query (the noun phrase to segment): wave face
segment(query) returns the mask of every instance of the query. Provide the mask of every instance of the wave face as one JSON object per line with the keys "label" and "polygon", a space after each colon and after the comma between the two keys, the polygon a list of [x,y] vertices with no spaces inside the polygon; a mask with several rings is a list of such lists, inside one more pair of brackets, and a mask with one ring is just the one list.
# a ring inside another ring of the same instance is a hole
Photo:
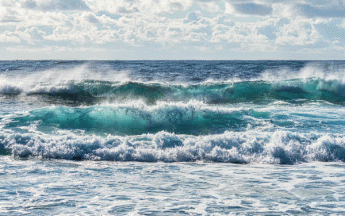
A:
{"label": "wave face", "polygon": [[35,156],[54,159],[165,162],[209,161],[216,162],[250,163],[255,162],[293,164],[312,161],[344,161],[345,99],[345,80],[343,76],[345,62],[337,61],[308,62],[304,61],[137,61],[103,62],[13,61],[15,62],[0,62],[0,154],[20,157]]}

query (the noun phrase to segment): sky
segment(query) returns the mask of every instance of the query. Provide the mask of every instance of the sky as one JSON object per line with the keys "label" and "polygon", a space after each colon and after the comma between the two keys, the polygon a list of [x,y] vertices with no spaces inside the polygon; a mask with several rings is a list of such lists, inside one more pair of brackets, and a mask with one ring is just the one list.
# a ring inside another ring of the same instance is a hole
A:
{"label": "sky", "polygon": [[201,0],[43,0],[0,0],[0,60],[40,60],[44,59],[75,60],[162,60],[194,59],[203,60],[267,60],[341,60],[345,58],[345,0]]}

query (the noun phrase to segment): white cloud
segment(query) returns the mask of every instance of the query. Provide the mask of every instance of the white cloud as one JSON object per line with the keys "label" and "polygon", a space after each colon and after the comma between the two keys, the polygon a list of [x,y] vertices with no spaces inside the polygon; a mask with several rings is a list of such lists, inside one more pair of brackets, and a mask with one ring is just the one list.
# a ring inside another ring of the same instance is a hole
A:
{"label": "white cloud", "polygon": [[193,4],[193,0],[147,0],[143,1],[137,0],[116,0],[118,1],[110,0],[87,0],[88,3],[93,10],[100,11],[107,11],[111,13],[124,13],[122,14],[140,12],[148,14],[161,13],[171,13],[186,10]]}
{"label": "white cloud", "polygon": [[[139,50],[154,50],[163,49],[171,52],[181,47],[192,50],[197,50],[201,53],[232,52],[246,52],[249,56],[252,52],[275,53],[297,50],[317,49],[321,52],[327,49],[333,49],[338,50],[345,45],[345,37],[341,36],[345,25],[342,16],[343,9],[345,14],[344,4],[340,1],[298,0],[294,1],[274,0],[148,0],[142,1],[134,0],[0,0],[0,45],[17,43],[31,52],[48,47],[64,47],[67,53],[67,47],[84,47],[95,48],[102,45],[113,48],[124,46]],[[53,48],[49,48],[52,53],[62,53]],[[14,52],[14,49],[9,49],[8,52]]]}
{"label": "white cloud", "polygon": [[341,18],[345,17],[345,2],[342,0],[332,0],[328,1],[318,0],[297,0],[293,1],[279,0],[227,0],[225,4],[225,13],[233,14],[256,15],[263,16],[267,15],[284,16],[300,16],[314,18],[320,17],[321,18],[335,18],[339,17]]}
{"label": "white cloud", "polygon": [[231,5],[233,11],[235,11],[242,14],[253,15],[265,16],[271,14],[273,10],[271,5],[260,4],[252,3],[236,3]]}
{"label": "white cloud", "polygon": [[20,39],[11,32],[7,31],[3,32],[5,33],[0,34],[0,42],[3,43],[20,43],[21,41]]}
{"label": "white cloud", "polygon": [[296,4],[293,9],[300,15],[307,17],[326,17],[324,18],[333,17],[345,17],[345,5],[342,1],[338,1],[336,4],[335,1],[330,1],[330,4],[323,5],[305,4]]}
{"label": "white cloud", "polygon": [[20,18],[18,17],[18,13],[14,10],[10,8],[0,7],[0,23],[13,23],[20,22]]}
{"label": "white cloud", "polygon": [[5,7],[11,7],[15,5],[16,4],[16,0],[0,0],[0,6]]}
{"label": "white cloud", "polygon": [[317,43],[321,38],[320,34],[319,33],[314,26],[314,24],[308,20],[300,19],[296,19],[298,20],[292,20],[290,23],[280,27],[280,31],[277,34],[276,44],[280,45],[301,46],[311,45]]}
{"label": "white cloud", "polygon": [[105,49],[98,48],[94,48],[80,47],[74,48],[66,46],[49,46],[41,48],[32,47],[26,46],[10,46],[12,47],[7,47],[6,50],[13,52],[20,52],[35,53],[39,52],[48,54],[69,52],[103,52],[104,50]]}
{"label": "white cloud", "polygon": [[218,2],[212,1],[200,1],[202,2],[198,2],[199,6],[205,11],[209,11],[210,12],[215,13],[220,11],[220,5],[216,3]]}
{"label": "white cloud", "polygon": [[340,25],[340,27],[341,27],[345,29],[345,18]]}
{"label": "white cloud", "polygon": [[227,14],[235,14],[236,12],[236,11],[232,4],[225,2],[225,11],[223,11]]}
{"label": "white cloud", "polygon": [[86,3],[82,0],[23,0],[25,1],[21,1],[21,5],[23,8],[32,9],[46,10],[50,11],[59,10],[89,10],[89,8]]}
{"label": "white cloud", "polygon": [[20,28],[14,33],[20,38],[25,41],[27,41],[27,43],[32,44],[34,45],[36,41],[39,41],[44,39],[45,32],[41,30],[40,30],[36,27],[29,27],[31,28],[21,29]]}
{"label": "white cloud", "polygon": [[264,43],[264,44],[268,43],[268,38],[264,35],[258,33],[258,29],[262,28],[264,26],[268,24],[260,22],[258,23],[232,23],[234,24],[229,26],[222,24],[218,24],[213,28],[213,32],[211,41],[215,43],[225,42],[234,43],[252,43],[257,44]]}

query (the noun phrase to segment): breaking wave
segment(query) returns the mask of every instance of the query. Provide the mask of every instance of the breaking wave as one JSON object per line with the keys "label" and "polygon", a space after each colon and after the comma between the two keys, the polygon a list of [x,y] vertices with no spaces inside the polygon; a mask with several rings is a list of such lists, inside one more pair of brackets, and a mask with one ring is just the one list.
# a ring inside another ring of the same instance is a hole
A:
{"label": "breaking wave", "polygon": [[[113,161],[176,162],[202,161],[238,163],[270,163],[293,164],[312,161],[345,161],[344,113],[342,108],[345,101],[345,80],[343,76],[343,66],[337,71],[330,68],[320,69],[300,62],[282,63],[289,69],[285,70],[279,63],[266,62],[232,63],[216,63],[217,70],[206,62],[200,71],[194,66],[165,62],[158,63],[158,69],[150,63],[135,65],[133,74],[107,70],[115,65],[95,62],[103,70],[95,72],[85,66],[78,67],[68,70],[63,68],[59,71],[22,71],[3,71],[0,77],[0,97],[3,101],[0,113],[0,154],[22,157],[30,156],[74,160],[109,160]],[[119,67],[130,70],[134,66],[130,63],[131,67]],[[174,68],[163,66],[170,63]]]}
{"label": "breaking wave", "polygon": [[83,136],[69,135],[61,136],[22,134],[4,134],[0,135],[0,151],[3,154],[13,154],[14,156],[21,157],[33,156],[45,158],[75,160],[107,160],[114,161],[169,162],[184,162],[199,161],[214,162],[237,163],[268,163],[291,164],[313,161],[345,161],[345,137],[342,135],[325,135],[292,133],[284,131],[278,131],[270,133],[230,132],[228,131],[218,135],[196,136],[179,135],[162,131],[155,134],[146,134],[138,136],[129,136],[125,137],[111,136],[104,138],[96,136]]}
{"label": "breaking wave", "polygon": [[51,85],[45,84],[36,85],[29,89],[23,89],[18,86],[14,86],[9,84],[4,85],[0,85],[0,94],[25,94],[29,97],[33,95],[45,97],[53,97],[66,100],[73,100],[81,103],[94,104],[105,101],[111,102],[113,101],[142,100],[149,104],[154,104],[158,101],[180,101],[199,100],[209,104],[215,104],[254,103],[268,103],[276,101],[298,102],[302,100],[311,101],[322,100],[333,103],[345,103],[345,84],[337,80],[326,80],[318,78],[311,78],[306,80],[299,79],[279,81],[275,82],[271,81],[247,81],[231,83],[205,83],[186,85],[169,85],[157,83],[150,83],[128,82],[123,83],[115,82],[86,80],[78,83],[74,82],[70,82],[66,84]]}
{"label": "breaking wave", "polygon": [[[132,77],[128,71],[105,71],[93,72],[86,64],[72,69],[39,71],[14,75],[2,74],[0,82],[0,95],[21,95],[33,100],[38,97],[50,99],[49,103],[61,105],[61,101],[72,101],[78,104],[92,105],[105,102],[122,102],[130,100],[142,100],[148,104],[155,104],[159,101],[177,102],[182,101],[198,100],[210,104],[225,104],[246,103],[265,104],[277,101],[283,101],[294,103],[302,103],[310,101],[321,100],[342,105],[345,101],[345,81],[342,70],[329,68],[325,70],[316,65],[309,64],[297,70],[290,70],[279,67],[275,70],[257,71],[242,71],[250,75],[241,78],[230,75],[226,80],[219,79],[215,80],[206,76],[201,76],[199,81],[195,81],[186,75],[186,80],[164,81],[158,74],[149,76],[151,81],[143,81],[141,77]],[[166,78],[170,77],[165,73]]]}

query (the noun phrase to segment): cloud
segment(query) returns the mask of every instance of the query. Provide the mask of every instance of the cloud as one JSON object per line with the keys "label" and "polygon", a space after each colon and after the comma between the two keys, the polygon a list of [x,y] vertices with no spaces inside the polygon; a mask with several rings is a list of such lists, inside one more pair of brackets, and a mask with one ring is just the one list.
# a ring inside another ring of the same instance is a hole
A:
{"label": "cloud", "polygon": [[110,13],[120,13],[127,14],[131,13],[140,12],[147,14],[172,13],[187,10],[191,6],[192,6],[195,0],[147,0],[143,1],[139,0],[115,0],[117,1],[111,0],[87,0],[88,4],[93,10],[98,11],[106,11]]}
{"label": "cloud", "polygon": [[24,52],[22,51],[29,53],[37,53],[37,52],[49,54],[63,52],[100,52],[104,51],[104,49],[96,48],[79,47],[75,47],[59,46],[48,46],[40,48],[27,46],[13,46],[11,47],[7,47],[6,50],[13,52]]}
{"label": "cloud", "polygon": [[20,21],[20,19],[18,17],[18,13],[15,11],[11,9],[1,8],[0,9],[0,22],[5,23],[21,22]]}
{"label": "cloud", "polygon": [[258,29],[257,33],[261,34],[265,36],[270,40],[275,40],[276,38],[276,28],[275,30],[274,26],[265,26],[265,27]]}
{"label": "cloud", "polygon": [[33,0],[28,0],[26,1],[25,1],[21,3],[22,7],[26,8],[33,9],[37,7],[37,3]]}
{"label": "cloud", "polygon": [[231,5],[234,9],[237,12],[242,14],[253,15],[265,16],[271,14],[273,9],[272,8],[271,6],[264,5],[264,4],[246,3],[241,3],[239,4],[233,4]]}
{"label": "cloud", "polygon": [[211,41],[214,43],[221,43],[225,42],[230,43],[252,43],[256,44],[267,43],[268,41],[267,37],[261,34],[258,34],[257,31],[258,26],[254,24],[248,25],[244,25],[240,23],[236,23],[233,27],[221,25],[216,25],[213,29],[212,37]]}
{"label": "cloud", "polygon": [[[258,52],[267,53],[272,52],[283,53],[287,50],[292,53],[298,50],[306,50],[312,47],[324,50],[330,50],[335,47],[345,47],[345,38],[344,34],[345,24],[345,8],[341,1],[301,0],[289,1],[281,0],[129,0],[0,0],[0,46],[8,47],[18,42],[18,47],[31,47],[32,54],[44,47],[97,47],[130,50],[153,50],[151,54],[155,56],[161,49],[170,52],[185,49],[199,53],[234,52]],[[58,49],[53,48],[51,53],[56,53]]]}
{"label": "cloud", "polygon": [[284,45],[293,46],[304,46],[316,44],[318,42],[322,39],[321,35],[319,33],[312,22],[308,20],[293,20],[288,24],[281,26],[277,35],[276,44],[286,46]]}
{"label": "cloud", "polygon": [[128,7],[120,6],[122,7],[118,7],[116,11],[119,13],[130,13],[139,12],[139,9],[135,6]]}
{"label": "cloud", "polygon": [[22,8],[33,9],[38,9],[47,11],[62,10],[90,10],[90,9],[86,3],[82,0],[51,0],[47,1],[39,0],[38,1],[32,0],[26,0],[21,3]]}
{"label": "cloud", "polygon": [[184,8],[182,4],[178,2],[173,2],[169,5],[171,9],[171,10],[176,11],[182,11]]}
{"label": "cloud", "polygon": [[0,32],[0,42],[3,43],[20,43],[21,41],[20,39],[13,34],[13,32],[7,31],[5,31],[2,35]]}
{"label": "cloud", "polygon": [[311,18],[345,18],[345,2],[342,0],[332,0],[328,1],[314,0],[297,0],[293,1],[279,0],[227,0],[225,4],[225,12],[231,14],[257,15],[262,16],[272,15],[277,16],[281,16],[292,17],[301,16]]}
{"label": "cloud", "polygon": [[100,21],[99,20],[95,15],[91,14],[87,14],[86,16],[85,14],[85,18],[88,22],[93,23],[99,23]]}
{"label": "cloud", "polygon": [[219,2],[215,1],[206,1],[201,0],[197,1],[197,2],[199,6],[200,6],[202,10],[210,12],[215,13],[220,11],[220,7]]}
{"label": "cloud", "polygon": [[294,6],[294,10],[300,15],[307,17],[318,17],[331,18],[335,17],[344,18],[345,16],[345,6],[342,4],[330,6],[319,6],[319,7],[308,4],[297,4]]}
{"label": "cloud", "polygon": [[190,23],[188,22],[198,21],[199,19],[198,15],[196,13],[192,12],[190,13],[188,13],[186,19],[185,17],[184,23]]}
{"label": "cloud", "polygon": [[17,29],[17,31],[15,31],[15,34],[19,36],[18,37],[30,44],[35,45],[35,42],[38,41],[43,40],[46,33],[45,32],[41,30],[36,27],[29,27],[31,28],[21,29]]}
{"label": "cloud", "polygon": [[11,7],[15,5],[16,4],[16,0],[0,0],[0,6],[5,7]]}

